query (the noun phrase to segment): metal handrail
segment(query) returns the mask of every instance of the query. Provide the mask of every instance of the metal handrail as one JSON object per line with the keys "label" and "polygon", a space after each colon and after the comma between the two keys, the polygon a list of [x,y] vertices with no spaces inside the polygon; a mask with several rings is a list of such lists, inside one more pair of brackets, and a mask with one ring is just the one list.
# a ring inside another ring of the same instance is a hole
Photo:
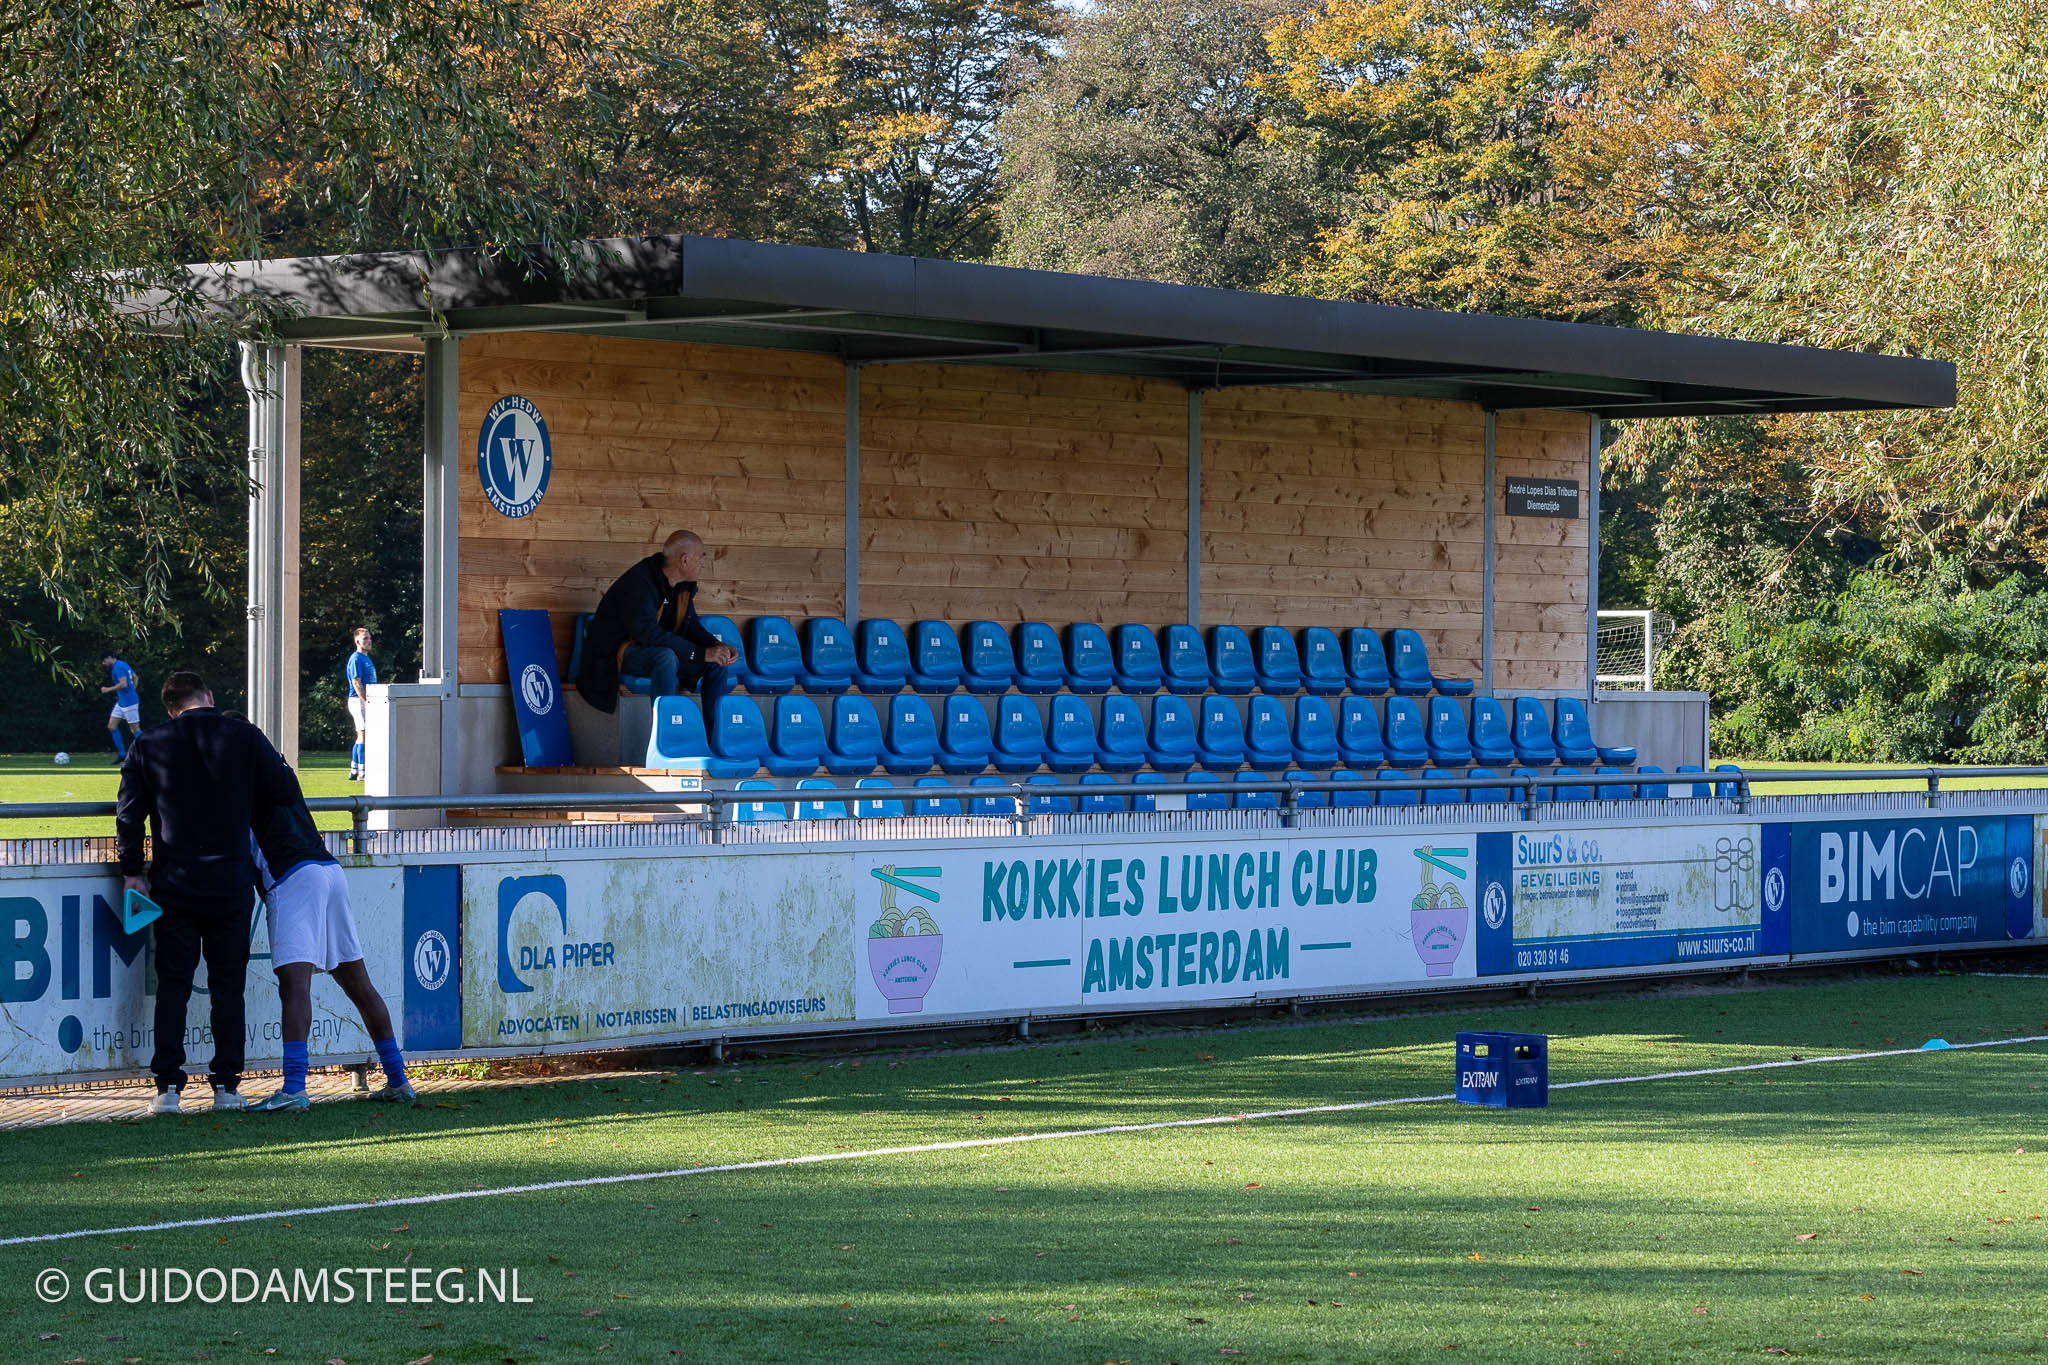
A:
{"label": "metal handrail", "polygon": [[[1930,807],[1938,803],[1943,778],[2048,778],[2048,767],[1987,766],[1674,773],[1543,773],[1536,776],[1370,779],[1329,779],[1191,782],[1031,783],[1020,780],[1001,784],[894,787],[895,795],[880,796],[878,787],[715,789],[669,792],[496,793],[308,798],[312,812],[350,814],[352,842],[367,834],[369,817],[375,811],[631,809],[637,807],[707,807],[714,825],[731,824],[731,807],[751,803],[1008,798],[1025,811],[1031,798],[1273,792],[1283,796],[1282,811],[1290,820],[1301,809],[1300,796],[1313,792],[1501,789],[1518,793],[1526,818],[1533,819],[1537,806],[1579,804],[1556,799],[1544,790],[1568,786],[1663,786],[1703,786],[1745,811],[1756,787],[1803,782],[1922,781]],[[0,820],[112,817],[115,802],[0,802]]]}

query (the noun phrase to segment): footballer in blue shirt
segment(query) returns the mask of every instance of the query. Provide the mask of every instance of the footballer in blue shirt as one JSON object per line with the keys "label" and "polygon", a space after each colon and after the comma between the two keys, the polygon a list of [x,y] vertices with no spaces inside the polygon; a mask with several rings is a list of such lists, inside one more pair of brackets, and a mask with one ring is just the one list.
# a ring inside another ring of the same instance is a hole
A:
{"label": "footballer in blue shirt", "polygon": [[139,677],[130,665],[110,653],[103,656],[100,664],[110,670],[111,683],[99,689],[101,694],[114,693],[115,697],[108,723],[111,741],[118,755],[125,761],[127,748],[121,730],[122,723],[126,722],[132,733],[139,733]]}
{"label": "footballer in blue shirt", "polygon": [[375,666],[368,653],[373,636],[367,627],[357,627],[353,633],[355,649],[347,661],[345,671],[348,710],[355,730],[355,738],[351,753],[350,780],[360,781],[366,778],[367,703],[367,688],[377,682]]}

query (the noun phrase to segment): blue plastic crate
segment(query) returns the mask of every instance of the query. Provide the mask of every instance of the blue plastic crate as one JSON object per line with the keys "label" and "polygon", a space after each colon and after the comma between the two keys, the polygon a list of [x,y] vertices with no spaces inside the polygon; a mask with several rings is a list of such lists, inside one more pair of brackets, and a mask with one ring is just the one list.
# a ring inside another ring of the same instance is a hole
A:
{"label": "blue plastic crate", "polygon": [[1548,1077],[1548,1041],[1546,1035],[1498,1032],[1461,1032],[1456,1035],[1456,1098],[1459,1103],[1492,1107],[1547,1107]]}

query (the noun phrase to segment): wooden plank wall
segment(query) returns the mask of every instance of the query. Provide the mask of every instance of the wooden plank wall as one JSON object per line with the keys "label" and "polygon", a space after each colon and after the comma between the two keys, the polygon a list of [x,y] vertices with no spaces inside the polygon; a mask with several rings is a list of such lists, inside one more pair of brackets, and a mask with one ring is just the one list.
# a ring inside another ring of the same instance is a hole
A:
{"label": "wooden plank wall", "polygon": [[[699,606],[735,616],[841,614],[844,542],[844,372],[836,361],[804,354],[532,333],[466,339],[461,350],[461,681],[503,682],[496,607],[544,607],[557,614],[558,639],[621,570],[678,526],[699,530],[712,550]],[[969,367],[890,366],[863,371],[860,533],[862,614],[885,617],[1167,623],[1186,617],[1186,398],[1179,386],[1125,378]],[[1477,677],[1480,660],[1483,419],[1473,405],[1282,389],[1211,392],[1203,396],[1202,607],[1204,623],[1416,626],[1441,672]],[[1584,686],[1584,523],[1497,517],[1496,687]],[[549,423],[555,461],[547,495],[529,518],[505,519],[484,500],[469,459],[484,411],[507,392],[533,399]],[[1584,479],[1587,419],[1572,413],[1515,413],[1498,418],[1498,473]]]}

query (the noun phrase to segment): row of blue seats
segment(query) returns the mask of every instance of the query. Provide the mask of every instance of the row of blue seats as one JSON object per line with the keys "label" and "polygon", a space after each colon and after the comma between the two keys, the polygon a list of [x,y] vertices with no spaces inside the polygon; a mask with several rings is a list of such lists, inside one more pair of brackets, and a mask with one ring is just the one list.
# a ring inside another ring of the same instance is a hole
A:
{"label": "row of blue seats", "polygon": [[657,701],[646,766],[656,768],[703,756],[713,777],[750,777],[763,768],[775,776],[794,777],[821,771],[853,777],[880,769],[895,774],[1001,772],[1160,771],[1246,766],[1265,771],[1339,766],[1592,763],[1631,764],[1635,749],[1596,745],[1583,701],[1558,698],[1554,723],[1540,698],[1515,698],[1513,721],[1499,698],[1476,698],[1469,712],[1458,699],[1432,699],[1427,720],[1415,699],[1344,697],[1335,708],[1318,696],[1297,698],[1291,723],[1284,704],[1265,695],[1249,699],[1249,723],[1230,697],[1206,696],[1197,708],[1178,696],[1150,698],[1150,718],[1135,699],[1111,695],[1100,700],[1100,718],[1087,700],[1067,693],[1049,698],[1047,718],[1032,698],[1011,694],[999,699],[994,726],[981,699],[959,694],[943,700],[942,723],[922,696],[898,695],[887,703],[887,725],[866,696],[844,694],[831,700],[829,727],[815,700],[796,694],[761,701],[731,694],[713,704],[708,728],[694,699],[670,697]]}
{"label": "row of blue seats", "polygon": [[[894,620],[866,619],[854,631],[836,617],[809,618],[799,630],[787,617],[752,617],[743,632],[729,617],[700,617],[707,630],[740,653],[733,680],[747,691],[760,694],[860,692],[881,695],[903,691],[1049,694],[1054,692],[1198,695],[1392,693],[1405,696],[1471,695],[1473,680],[1436,677],[1420,634],[1405,628],[1391,632],[1391,652],[1375,630],[1355,627],[1343,633],[1312,626],[1296,636],[1280,626],[1260,627],[1253,637],[1235,625],[1216,625],[1205,643],[1192,625],[1169,625],[1160,636],[1144,625],[1072,624],[1062,636],[1044,622],[1025,622],[1010,630],[993,621],[972,621],[961,632],[942,620],[918,620],[907,635]],[[569,676],[578,673],[586,616],[577,619]]]}
{"label": "row of blue seats", "polygon": [[[1377,781],[1379,788],[1301,792],[1298,808],[1482,804],[1520,800],[1521,787],[1415,788],[1397,785],[1417,779],[1412,771],[1386,770],[1373,775],[1339,768],[1328,775],[1332,780]],[[1008,795],[966,798],[915,796],[916,788],[957,786],[1009,786],[1002,778],[983,776],[961,785],[943,777],[920,778],[908,789],[883,778],[860,778],[856,790],[888,790],[893,796],[855,797],[851,814],[860,818],[960,815],[1014,816],[1016,800]],[[1545,784],[1537,787],[1536,799],[1551,801],[1666,799],[1672,784],[1609,784]],[[1187,810],[1280,809],[1281,793],[1271,791],[1185,793]],[[1117,813],[1156,810],[1158,798],[1152,795],[1086,794],[1079,798],[1079,813]],[[797,819],[847,818],[845,800],[797,797],[795,801]],[[735,819],[745,822],[789,819],[785,802],[762,799],[735,805]],[[1075,798],[1065,794],[1028,797],[1028,814],[1074,813]],[[1272,774],[1241,772],[1234,779],[1203,771],[1190,771],[1182,781],[1191,783],[1270,782]],[[1677,784],[1680,797],[1735,796],[1734,782]],[[1126,781],[1148,784],[1168,784],[1166,776],[1147,772],[1127,779],[1098,772],[1081,777],[1080,785],[1103,785]],[[1569,768],[1547,773],[1515,768],[1511,777],[1573,777],[1587,775]],[[836,790],[830,779],[800,781],[794,791]],[[770,781],[750,780],[737,784],[741,791],[780,791]],[[1042,775],[1026,778],[1025,785],[1064,785],[1060,777]],[[1433,769],[1421,773],[1424,780],[1454,778],[1462,774]],[[1463,777],[1499,779],[1499,772],[1470,768]],[[1314,773],[1290,769],[1283,780],[1315,780]],[[1639,773],[1663,775],[1661,768],[1646,764]],[[1619,775],[1622,769],[1602,766],[1597,775]],[[1704,771],[1687,764],[1678,770],[1681,775]],[[1734,765],[1723,765],[1716,772],[1740,772]]]}

